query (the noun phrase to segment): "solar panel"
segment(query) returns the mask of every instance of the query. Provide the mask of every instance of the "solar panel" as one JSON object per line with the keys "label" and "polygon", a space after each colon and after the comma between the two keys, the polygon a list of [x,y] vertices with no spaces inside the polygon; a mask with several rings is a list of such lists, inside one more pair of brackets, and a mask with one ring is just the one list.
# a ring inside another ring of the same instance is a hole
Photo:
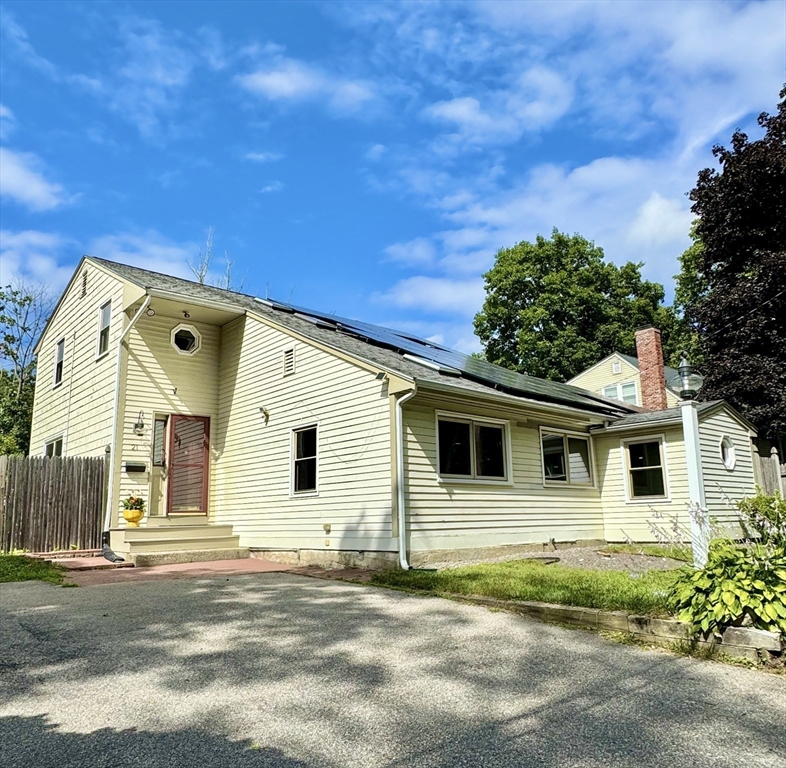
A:
{"label": "solar panel", "polygon": [[318,326],[355,336],[365,341],[391,349],[401,354],[413,356],[427,360],[449,369],[454,369],[466,378],[512,393],[534,396],[547,400],[611,411],[616,410],[627,410],[622,406],[618,408],[607,400],[577,387],[534,377],[506,369],[479,358],[470,356],[436,343],[421,339],[413,335],[331,314],[317,312],[294,305],[271,301],[271,305],[278,310],[295,314]]}

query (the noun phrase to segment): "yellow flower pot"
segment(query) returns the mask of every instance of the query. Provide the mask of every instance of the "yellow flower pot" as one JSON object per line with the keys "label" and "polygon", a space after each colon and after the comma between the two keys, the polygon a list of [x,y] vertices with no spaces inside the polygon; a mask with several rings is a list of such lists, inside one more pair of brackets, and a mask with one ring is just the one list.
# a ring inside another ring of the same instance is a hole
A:
{"label": "yellow flower pot", "polygon": [[127,527],[139,527],[139,521],[144,517],[144,510],[138,509],[123,509],[123,516],[127,523]]}

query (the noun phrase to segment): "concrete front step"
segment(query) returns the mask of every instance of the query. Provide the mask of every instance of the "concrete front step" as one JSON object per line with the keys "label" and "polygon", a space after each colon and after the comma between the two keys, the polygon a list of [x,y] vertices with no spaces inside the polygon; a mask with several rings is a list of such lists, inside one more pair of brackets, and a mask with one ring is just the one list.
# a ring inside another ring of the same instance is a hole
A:
{"label": "concrete front step", "polygon": [[245,559],[249,558],[250,554],[248,548],[237,547],[224,549],[203,549],[136,553],[132,552],[122,554],[137,567],[143,567],[200,562]]}
{"label": "concrete front step", "polygon": [[147,517],[141,523],[142,527],[146,527],[150,528],[157,527],[183,526],[198,525],[208,525],[208,519],[206,515],[202,514],[198,515],[183,514],[168,516],[161,515]]}
{"label": "concrete front step", "polygon": [[231,550],[239,547],[239,536],[230,536],[195,535],[188,538],[161,536],[155,538],[125,540],[125,551],[131,554],[137,553],[171,552],[178,550],[188,551],[205,550]]}
{"label": "concrete front step", "polygon": [[129,543],[136,542],[143,542],[163,540],[179,541],[188,541],[195,538],[203,539],[232,537],[234,528],[230,525],[202,525],[157,526],[149,528],[124,528],[124,540]]}

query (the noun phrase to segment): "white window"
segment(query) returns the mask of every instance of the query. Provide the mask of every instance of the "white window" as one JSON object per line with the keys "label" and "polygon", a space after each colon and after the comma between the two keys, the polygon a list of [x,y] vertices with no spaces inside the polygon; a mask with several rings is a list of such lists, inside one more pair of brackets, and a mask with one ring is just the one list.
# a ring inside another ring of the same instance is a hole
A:
{"label": "white window", "polygon": [[497,481],[504,481],[508,479],[508,459],[506,423],[444,414],[437,417],[438,456],[439,474],[441,478],[471,479]]}
{"label": "white window", "polygon": [[637,404],[637,390],[635,382],[627,382],[625,383],[610,385],[603,388],[603,395],[608,398],[635,405]]}
{"label": "white window", "polygon": [[734,444],[731,438],[725,435],[720,442],[720,454],[725,468],[730,471],[733,471],[736,465],[736,452]]}
{"label": "white window", "polygon": [[171,334],[171,343],[174,348],[179,354],[187,356],[195,355],[201,349],[201,334],[193,325],[181,324],[172,329]]}
{"label": "white window", "polygon": [[47,457],[60,457],[63,453],[63,439],[61,436],[50,441],[45,444],[44,455]]}
{"label": "white window", "polygon": [[306,427],[294,429],[292,433],[292,451],[291,486],[293,495],[310,494],[316,494],[318,487],[318,462],[317,458],[318,442],[318,427],[314,425]]}
{"label": "white window", "polygon": [[109,348],[109,335],[111,319],[111,300],[100,307],[99,316],[99,328],[97,350],[97,356],[100,357],[107,353]]}
{"label": "white window", "polygon": [[663,438],[659,437],[634,440],[623,442],[626,467],[628,498],[632,500],[640,500],[662,499],[667,497],[667,492]]}
{"label": "white window", "polygon": [[621,363],[618,361],[614,361],[612,364],[612,370],[613,374],[620,374],[621,372]]}
{"label": "white window", "polygon": [[288,348],[283,351],[283,375],[286,376],[295,373],[295,353],[294,348]]}
{"label": "white window", "polygon": [[53,386],[57,387],[61,384],[63,376],[64,356],[65,339],[62,339],[57,342],[55,353],[55,362]]}
{"label": "white window", "polygon": [[541,440],[543,479],[546,484],[563,485],[593,485],[593,479],[590,442],[588,437],[555,431],[543,428],[541,432]]}

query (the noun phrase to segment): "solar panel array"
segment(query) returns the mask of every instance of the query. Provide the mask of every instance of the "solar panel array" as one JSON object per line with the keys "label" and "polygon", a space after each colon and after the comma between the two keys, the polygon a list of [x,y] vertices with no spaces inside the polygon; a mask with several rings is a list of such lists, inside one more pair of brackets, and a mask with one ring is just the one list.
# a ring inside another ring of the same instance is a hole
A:
{"label": "solar panel array", "polygon": [[277,310],[296,315],[321,327],[354,336],[369,343],[387,348],[402,354],[409,354],[449,368],[458,369],[463,377],[510,393],[611,413],[623,413],[629,410],[622,405],[618,407],[607,400],[580,388],[531,376],[506,369],[479,358],[470,356],[436,343],[405,333],[367,323],[307,309],[290,304],[267,300],[263,302]]}

